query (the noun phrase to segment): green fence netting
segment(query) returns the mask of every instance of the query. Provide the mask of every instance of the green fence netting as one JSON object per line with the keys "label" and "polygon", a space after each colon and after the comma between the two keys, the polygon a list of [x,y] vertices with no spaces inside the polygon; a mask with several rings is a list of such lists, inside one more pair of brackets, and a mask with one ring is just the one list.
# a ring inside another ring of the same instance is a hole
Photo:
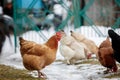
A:
{"label": "green fence netting", "polygon": [[[74,28],[78,28],[82,26],[83,23],[81,17],[83,18],[86,23],[88,23],[89,27],[90,25],[94,31],[100,36],[105,36],[102,33],[97,27],[91,25],[95,25],[97,26],[95,22],[96,21],[92,19],[94,18],[92,18],[87,14],[90,14],[90,11],[89,11],[95,4],[95,2],[97,7],[100,4],[102,4],[106,2],[103,0],[71,0],[72,4],[72,8],[68,7],[65,2],[65,0],[56,0],[58,4],[60,4],[67,12],[67,16],[56,29],[56,31],[58,31],[65,28],[65,27],[71,19],[72,17],[73,19]],[[34,6],[39,0],[32,0],[28,7],[24,9],[20,7],[19,8],[16,1],[18,0],[13,0],[14,11],[14,15],[15,27],[16,25],[14,33],[15,37],[15,46],[17,46],[16,37],[17,35],[30,29],[37,31],[39,31],[38,33],[40,36],[41,37],[45,40],[47,40],[47,38],[46,37],[36,25],[34,21],[29,17],[29,13],[30,13]],[[41,14],[42,18],[40,18],[41,22],[44,24],[45,22],[50,24],[53,22],[49,22],[51,21],[45,19],[46,15],[45,14],[49,12],[49,13],[53,13],[53,11],[48,9],[48,8],[47,6],[43,12],[43,14]],[[116,20],[114,20],[114,24],[110,26],[115,29],[116,28],[120,27],[120,17],[118,16],[117,18],[113,18]],[[111,2],[113,1],[115,2],[115,6],[113,6],[114,9],[117,5],[118,10],[119,11],[116,11],[112,12],[119,15],[120,13],[119,9],[120,7],[120,0],[110,0]],[[107,16],[108,16],[110,12],[109,13],[109,6],[108,9],[106,7],[105,10],[108,11],[108,12],[105,13],[107,14],[103,14],[104,12],[104,8],[102,5],[100,8],[101,12],[100,10],[99,12],[103,17],[107,19],[106,15]],[[85,3],[83,8],[80,8],[81,4],[82,6],[82,1],[86,2]],[[26,24],[28,26],[27,29],[25,28]],[[21,4],[20,2],[19,4]]]}

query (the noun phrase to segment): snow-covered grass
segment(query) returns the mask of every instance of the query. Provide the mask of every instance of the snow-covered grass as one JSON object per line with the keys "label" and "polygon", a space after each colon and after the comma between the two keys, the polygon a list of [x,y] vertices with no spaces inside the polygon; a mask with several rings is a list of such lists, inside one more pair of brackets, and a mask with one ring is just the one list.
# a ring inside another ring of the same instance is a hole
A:
{"label": "snow-covered grass", "polygon": [[[65,64],[63,60],[65,59],[61,56],[61,55],[59,51],[59,49],[58,48],[57,54],[56,61],[42,70],[42,72],[46,74],[47,75],[49,80],[119,80],[120,78],[120,77],[112,78],[106,78],[104,77],[108,77],[112,75],[117,75],[119,74],[120,76],[120,70],[119,72],[114,74],[110,73],[108,74],[104,74],[103,71],[107,68],[105,68],[99,64],[98,60],[96,59],[84,60],[79,62],[75,65],[69,65]],[[19,49],[19,45],[18,46],[16,49],[17,51],[15,54],[14,49],[15,51],[14,44],[14,37],[15,36],[11,35],[12,43],[13,43],[11,47],[11,43],[10,45],[9,40],[7,37],[5,43],[2,50],[2,54],[0,56],[0,64],[3,64],[11,66],[18,69],[25,69],[22,63],[22,60]],[[45,41],[37,34],[39,33],[32,31],[28,31],[30,32],[25,33],[22,35],[25,39],[37,42],[38,43],[42,43]],[[92,35],[91,37],[90,35],[91,31],[94,31],[89,29],[89,32],[86,32],[80,29],[75,29],[77,30],[73,29],[76,31],[81,31],[81,33],[85,35],[87,37],[92,40],[99,46],[99,44],[107,37],[100,37],[96,36],[98,37]],[[42,31],[47,37],[48,38],[55,33],[54,29],[52,28],[47,31]],[[65,32],[69,33],[70,30],[74,30],[71,28],[67,28],[66,30],[65,28]],[[106,32],[103,34],[107,35],[107,30],[109,29],[105,29],[102,27],[104,30],[100,30]],[[33,71],[32,74],[35,78],[37,73]],[[96,35],[98,34],[94,33]],[[91,33],[93,34],[93,32]],[[89,37],[88,35],[89,33]],[[19,40],[18,43],[19,44]]]}

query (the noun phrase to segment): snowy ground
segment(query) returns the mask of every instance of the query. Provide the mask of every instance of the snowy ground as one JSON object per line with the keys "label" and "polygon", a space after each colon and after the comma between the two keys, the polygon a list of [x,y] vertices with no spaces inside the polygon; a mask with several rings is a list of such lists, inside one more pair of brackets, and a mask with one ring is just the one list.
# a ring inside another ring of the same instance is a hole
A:
{"label": "snowy ground", "polygon": [[[60,61],[57,61],[43,69],[42,72],[46,74],[48,76],[48,80],[120,80],[120,79],[116,78],[109,79],[105,78],[103,78],[103,77],[107,76],[103,74],[103,72],[105,69],[105,68],[98,64],[83,64],[71,65],[67,65]],[[0,57],[0,64],[3,64],[12,66],[19,69],[24,69],[23,64],[22,66],[22,61],[20,53],[19,48],[17,48],[17,52],[15,54],[14,49],[14,36],[11,36],[12,42],[13,42],[12,47],[10,44],[8,38],[7,38],[4,46],[3,47],[2,53]],[[36,40],[32,40],[37,42],[39,43],[43,41],[39,39],[36,39],[36,38],[40,38],[38,36],[39,35],[35,33],[37,32],[35,32],[29,32],[23,35],[27,40],[28,38],[30,39],[34,39]],[[90,39],[94,40],[98,46],[105,38],[106,37],[104,37],[90,37]],[[58,49],[57,56],[56,60],[62,60],[64,59],[60,54]],[[43,33],[47,33],[46,37],[47,36],[48,37],[54,33],[53,31],[49,32],[48,30],[48,34],[46,31]],[[34,38],[31,38],[28,36],[26,36],[26,34],[30,34],[32,33],[33,37],[36,37]],[[36,76],[36,72],[32,72],[32,75],[35,76]],[[37,35],[35,36],[33,35]]]}

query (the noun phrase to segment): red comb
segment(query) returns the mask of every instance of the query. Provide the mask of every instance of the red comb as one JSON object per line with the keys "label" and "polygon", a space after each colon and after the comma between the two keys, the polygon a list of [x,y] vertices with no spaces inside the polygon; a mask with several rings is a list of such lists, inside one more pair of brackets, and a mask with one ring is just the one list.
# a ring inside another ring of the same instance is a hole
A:
{"label": "red comb", "polygon": [[56,32],[56,35],[61,35],[61,32]]}

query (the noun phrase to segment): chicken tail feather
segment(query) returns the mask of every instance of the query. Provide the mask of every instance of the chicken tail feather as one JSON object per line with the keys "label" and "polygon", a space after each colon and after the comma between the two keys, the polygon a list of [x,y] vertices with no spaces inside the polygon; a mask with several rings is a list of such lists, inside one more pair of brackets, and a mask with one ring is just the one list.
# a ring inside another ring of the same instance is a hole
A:
{"label": "chicken tail feather", "polygon": [[21,36],[20,38],[19,36],[20,46],[21,44],[24,40]]}
{"label": "chicken tail feather", "polygon": [[118,39],[119,37],[119,35],[111,29],[109,30],[108,31],[109,36],[113,39]]}
{"label": "chicken tail feather", "polygon": [[24,39],[21,37],[19,37],[20,42],[22,40]]}

